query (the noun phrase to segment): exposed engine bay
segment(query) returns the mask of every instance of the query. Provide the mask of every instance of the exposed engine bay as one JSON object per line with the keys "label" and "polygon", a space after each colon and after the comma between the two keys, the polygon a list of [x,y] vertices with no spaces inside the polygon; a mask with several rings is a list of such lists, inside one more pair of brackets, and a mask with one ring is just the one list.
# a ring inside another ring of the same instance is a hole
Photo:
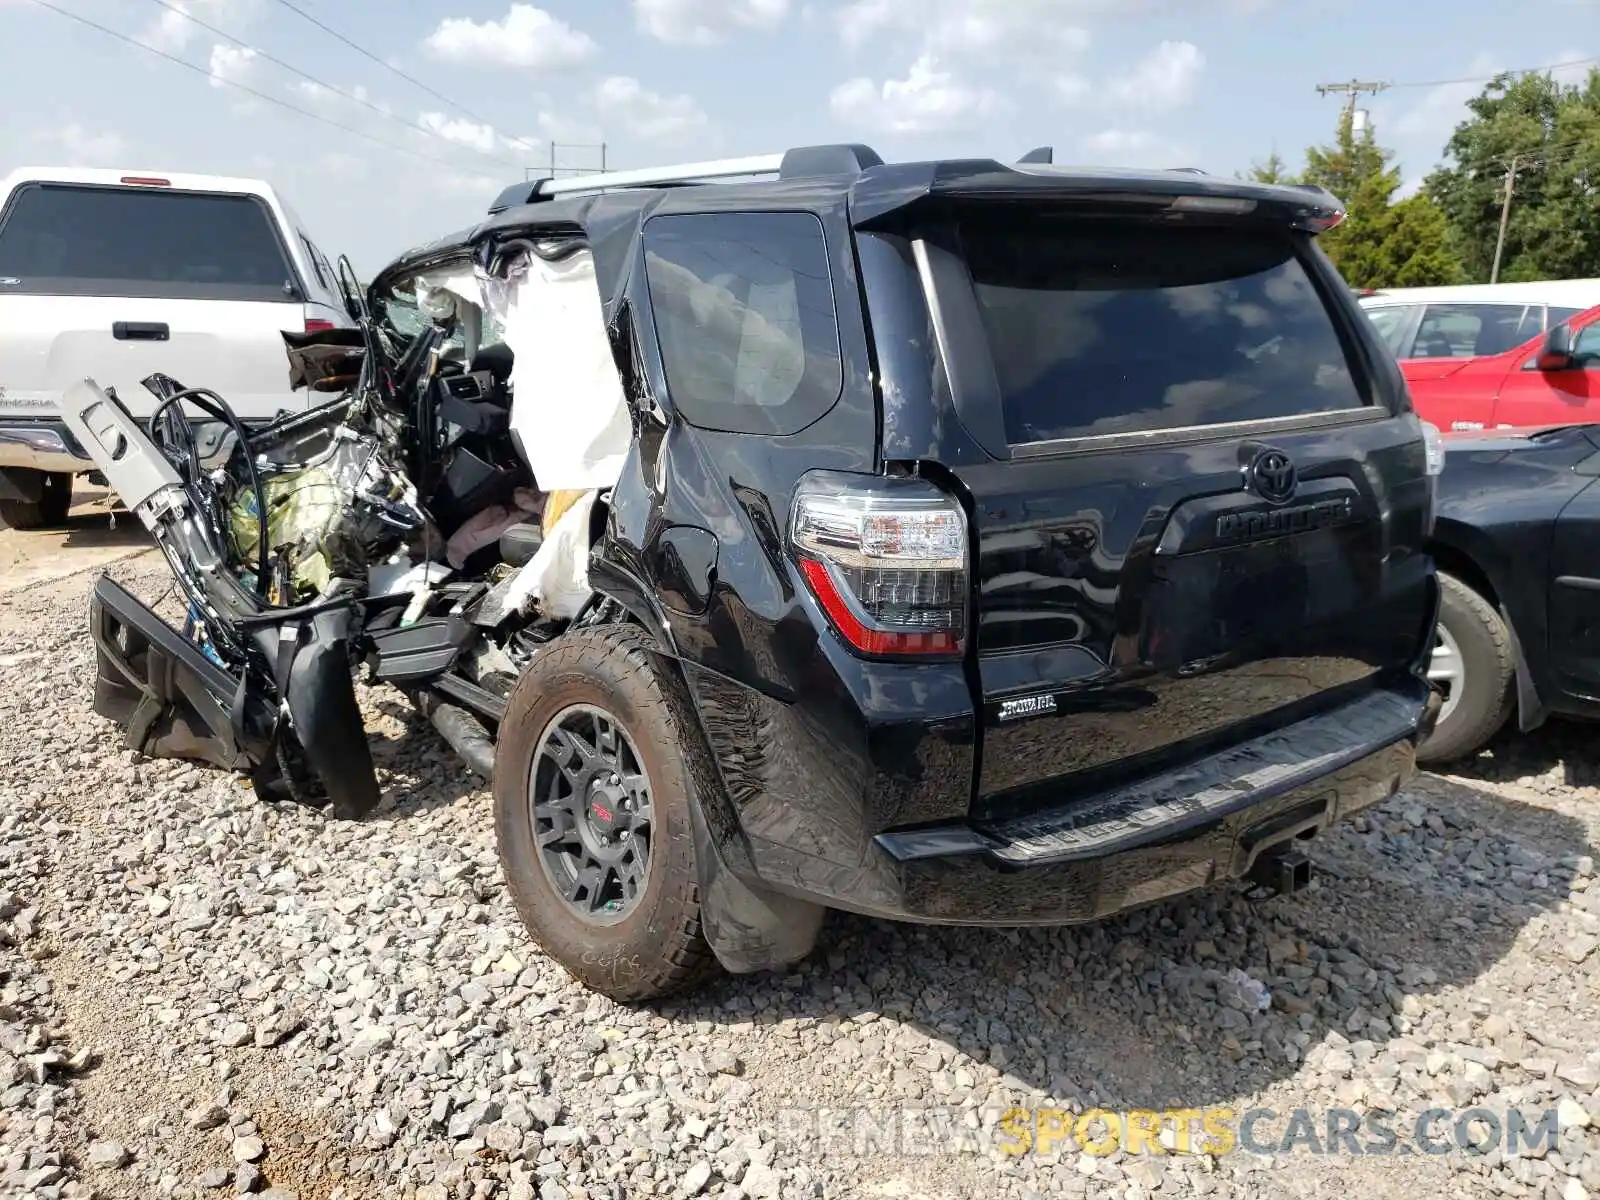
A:
{"label": "exposed engine bay", "polygon": [[[222,395],[158,374],[142,381],[160,403],[146,430],[114,394],[85,379],[64,397],[64,418],[122,499],[149,529],[174,572],[185,614],[179,629],[108,578],[96,586],[90,622],[101,653],[94,707],[126,728],[128,746],[152,757],[195,758],[249,774],[261,795],[329,806],[340,817],[369,812],[380,796],[355,694],[354,670],[403,690],[476,772],[492,773],[493,733],[514,683],[541,646],[571,626],[615,620],[615,606],[588,587],[587,564],[633,432],[587,248],[577,239],[504,245],[486,264],[457,257],[377,281],[365,296],[344,280],[356,328],[284,335],[291,385],[329,399],[254,429],[240,423]],[[232,429],[232,450],[221,467],[203,466],[191,420],[222,420]]]}

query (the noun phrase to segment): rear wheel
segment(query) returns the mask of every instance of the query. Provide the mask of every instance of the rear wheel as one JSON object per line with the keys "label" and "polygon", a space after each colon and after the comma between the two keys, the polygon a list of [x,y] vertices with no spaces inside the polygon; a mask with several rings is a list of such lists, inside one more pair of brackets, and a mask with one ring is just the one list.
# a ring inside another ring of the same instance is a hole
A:
{"label": "rear wheel", "polygon": [[48,528],[65,523],[71,504],[73,475],[66,473],[17,470],[9,473],[30,485],[21,490],[32,493],[32,484],[37,482],[39,499],[35,501],[0,499],[0,519],[5,525],[21,530]]}
{"label": "rear wheel", "polygon": [[1508,630],[1498,611],[1486,598],[1455,577],[1441,572],[1438,577],[1441,585],[1440,617],[1428,677],[1444,692],[1444,702],[1434,733],[1418,748],[1419,761],[1431,763],[1461,758],[1477,751],[1502,728],[1512,711],[1515,664]]}
{"label": "rear wheel", "polygon": [[670,690],[679,684],[657,671],[644,632],[626,626],[571,632],[538,654],[512,693],[496,749],[494,787],[496,831],[502,865],[518,912],[536,942],[584,984],[619,1001],[637,1003],[684,989],[705,978],[716,965],[700,926],[698,877],[689,809],[689,774]]}

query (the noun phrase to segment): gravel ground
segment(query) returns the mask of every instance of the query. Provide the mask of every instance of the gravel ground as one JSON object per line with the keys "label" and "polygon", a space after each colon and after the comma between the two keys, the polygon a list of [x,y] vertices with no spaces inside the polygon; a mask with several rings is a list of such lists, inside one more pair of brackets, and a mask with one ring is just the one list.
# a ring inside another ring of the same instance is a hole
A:
{"label": "gravel ground", "polygon": [[[132,756],[91,712],[86,573],[0,596],[0,1196],[262,1196],[468,1198],[975,1196],[1461,1196],[1600,1197],[1600,885],[1593,880],[1600,773],[1593,729],[1567,726],[1504,741],[1461,774],[1432,778],[1313,846],[1320,881],[1301,895],[1256,904],[1222,890],[1082,929],[1002,933],[906,927],[835,916],[816,955],[786,976],[726,980],[675,1004],[629,1010],[584,992],[528,943],[498,878],[487,794],[395,697],[365,695],[387,800],[374,819],[352,824],[261,802],[230,776]],[[1270,1153],[1004,1152],[1014,1105],[1035,1110],[1135,1109],[1271,1108],[1254,1139]],[[1556,1114],[1559,1138],[1510,1151],[1411,1153],[1410,1123],[1427,1108]],[[1330,1108],[1388,1116],[1402,1143],[1392,1153],[1319,1155],[1290,1135],[1297,1108],[1321,1131]],[[166,587],[165,568],[148,557],[111,570],[147,597]],[[1271,992],[1265,1012],[1228,975],[1238,969]]]}

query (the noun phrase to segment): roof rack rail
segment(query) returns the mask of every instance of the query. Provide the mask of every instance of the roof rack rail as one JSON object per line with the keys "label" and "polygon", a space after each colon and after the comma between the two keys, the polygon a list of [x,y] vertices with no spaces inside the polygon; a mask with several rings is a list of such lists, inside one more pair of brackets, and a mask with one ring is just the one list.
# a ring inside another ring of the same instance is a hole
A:
{"label": "roof rack rail", "polygon": [[713,182],[773,177],[784,179],[830,175],[854,175],[884,162],[868,145],[842,144],[792,148],[785,153],[703,161],[624,171],[591,174],[561,179],[542,178],[511,185],[499,195],[489,210],[491,215],[512,207],[557,197],[597,193],[614,189],[682,186]]}
{"label": "roof rack rail", "polygon": [[703,161],[652,168],[584,175],[563,179],[540,180],[534,198],[546,198],[623,188],[682,185],[728,179],[778,175],[784,157],[777,154]]}
{"label": "roof rack rail", "polygon": [[783,179],[837,175],[857,175],[870,168],[883,165],[883,159],[870,147],[860,144],[835,144],[793,148],[783,154],[779,175]]}
{"label": "roof rack rail", "polygon": [[538,197],[541,185],[548,181],[545,176],[520,182],[507,187],[496,197],[487,210],[489,215],[494,215],[510,208],[520,206],[531,202]]}

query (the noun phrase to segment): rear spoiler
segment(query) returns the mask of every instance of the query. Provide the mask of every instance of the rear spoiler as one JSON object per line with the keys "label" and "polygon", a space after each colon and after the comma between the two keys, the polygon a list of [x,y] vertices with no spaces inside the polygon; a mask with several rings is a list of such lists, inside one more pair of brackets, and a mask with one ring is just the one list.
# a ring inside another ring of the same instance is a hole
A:
{"label": "rear spoiler", "polygon": [[859,228],[881,227],[928,203],[942,199],[1053,200],[1070,205],[1152,212],[1228,215],[1280,223],[1314,234],[1325,232],[1344,220],[1345,208],[1331,193],[1315,185],[1270,185],[1224,180],[1188,171],[1137,172],[1054,166],[1032,161],[1008,166],[991,159],[888,165],[863,175],[852,187],[850,201],[851,222]]}

